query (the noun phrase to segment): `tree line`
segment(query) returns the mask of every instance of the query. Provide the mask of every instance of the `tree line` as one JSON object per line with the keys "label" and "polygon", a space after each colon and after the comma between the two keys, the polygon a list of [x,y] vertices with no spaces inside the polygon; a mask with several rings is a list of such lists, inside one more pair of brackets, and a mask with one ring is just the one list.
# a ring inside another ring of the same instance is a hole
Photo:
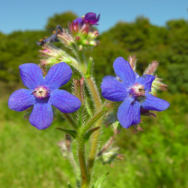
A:
{"label": "tree line", "polygon": [[[135,21],[130,23],[126,22],[119,22],[113,27],[100,35],[98,39],[101,43],[91,51],[86,51],[87,55],[93,57],[95,65],[96,82],[99,85],[105,75],[113,74],[113,69],[112,64],[116,57],[121,56],[128,60],[129,55],[135,55],[137,59],[137,65],[140,75],[152,60],[158,61],[160,65],[156,73],[169,86],[168,90],[172,93],[188,93],[188,76],[187,72],[188,56],[188,21],[181,19],[168,21],[164,27],[152,25],[147,18],[142,17],[138,17]],[[69,21],[73,20],[78,16],[71,12],[66,12],[61,14],[57,14],[48,19],[45,29],[41,31],[15,31],[8,35],[0,33],[0,82],[8,85],[11,84],[16,84],[20,82],[18,67],[21,64],[31,62],[39,64],[39,57],[38,57],[41,46],[36,45],[36,41],[45,37],[49,37],[52,33],[52,32],[58,24],[63,27],[67,27]],[[61,43],[56,45],[61,46]]]}

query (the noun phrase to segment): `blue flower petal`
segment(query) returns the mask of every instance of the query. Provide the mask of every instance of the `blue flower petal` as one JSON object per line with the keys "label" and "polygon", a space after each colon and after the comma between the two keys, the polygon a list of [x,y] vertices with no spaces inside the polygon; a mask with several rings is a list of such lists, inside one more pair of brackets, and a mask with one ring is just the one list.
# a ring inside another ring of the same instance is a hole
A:
{"label": "blue flower petal", "polygon": [[68,92],[64,90],[53,90],[50,97],[50,103],[61,111],[61,112],[66,113],[70,113],[74,112],[79,109],[81,105],[81,101],[76,97]]}
{"label": "blue flower petal", "polygon": [[115,73],[126,85],[128,87],[135,83],[136,77],[136,76],[129,63],[122,58],[123,57],[119,57],[114,61],[113,65]]}
{"label": "blue flower petal", "polygon": [[150,92],[151,90],[152,83],[155,78],[155,76],[151,75],[146,75],[148,74],[144,75],[140,77],[139,76],[136,80],[136,82],[142,85],[144,85],[144,87],[145,91]]}
{"label": "blue flower petal", "polygon": [[51,104],[45,100],[46,101],[39,100],[41,101],[37,101],[37,102],[34,106],[32,113],[30,115],[29,119],[30,123],[38,129],[41,130],[41,129],[45,129],[50,126],[53,120],[53,112]]}
{"label": "blue flower petal", "polygon": [[156,97],[148,93],[146,93],[146,98],[144,102],[142,103],[141,104],[142,107],[148,110],[162,111],[167,109],[170,105],[168,102],[162,99]]}
{"label": "blue flower petal", "polygon": [[140,123],[140,106],[139,102],[135,101],[134,103],[133,100],[131,97],[127,97],[127,98],[120,106],[118,110],[117,117],[120,123],[124,128],[128,128],[132,125],[134,125]]}
{"label": "blue flower petal", "polygon": [[48,73],[45,78],[44,83],[47,86],[51,89],[57,89],[68,82],[70,79],[72,75],[72,71],[70,67],[70,66],[63,62],[59,63],[51,67]]}
{"label": "blue flower petal", "polygon": [[124,86],[123,82],[118,81],[115,77],[111,76],[107,76],[103,78],[103,81],[101,85],[102,92],[102,96],[106,99],[113,101],[117,101],[116,102],[125,100],[125,99],[127,95],[127,93],[125,85]]}
{"label": "blue flower petal", "polygon": [[34,105],[35,101],[35,99],[33,95],[32,94],[32,90],[24,89],[20,89],[16,91],[9,97],[8,104],[9,108],[16,111],[23,111],[30,107],[30,106]]}
{"label": "blue flower petal", "polygon": [[31,63],[26,63],[28,64],[24,64],[19,66],[21,78],[23,82],[24,85],[30,89],[33,89],[39,85],[43,83],[43,76],[42,71],[38,65]]}

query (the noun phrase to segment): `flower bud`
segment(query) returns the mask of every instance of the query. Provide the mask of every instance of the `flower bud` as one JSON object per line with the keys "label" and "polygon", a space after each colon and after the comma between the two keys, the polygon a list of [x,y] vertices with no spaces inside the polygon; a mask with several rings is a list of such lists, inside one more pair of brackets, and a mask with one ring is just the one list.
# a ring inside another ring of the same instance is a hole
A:
{"label": "flower bud", "polygon": [[[151,93],[152,95],[156,95],[158,90],[167,90],[167,87],[169,87],[161,82],[162,80],[163,79],[156,77],[158,76],[155,76],[155,80],[152,82],[152,86],[150,94]],[[157,69],[157,68],[159,65],[160,64],[156,61],[153,61],[146,69],[144,72],[144,74],[148,74],[153,75]]]}
{"label": "flower bud", "polygon": [[157,61],[154,61],[150,64],[149,65],[146,69],[143,74],[148,74],[153,75],[155,72],[159,64]]}
{"label": "flower bud", "polygon": [[116,158],[119,158],[119,148],[117,147],[113,147],[108,150],[104,152],[100,155],[100,159],[102,160],[103,164],[107,164],[108,163],[109,164],[113,162]]}
{"label": "flower bud", "polygon": [[62,155],[64,156],[62,157],[67,157],[68,153],[72,152],[71,151],[71,139],[70,135],[66,134],[65,136],[65,140],[59,142],[57,145],[60,147]]}
{"label": "flower bud", "polygon": [[122,127],[119,122],[120,121],[117,121],[113,123],[112,126],[114,133],[115,134],[119,134],[122,128]]}
{"label": "flower bud", "polygon": [[65,44],[69,45],[68,46],[73,44],[73,43],[77,46],[79,50],[88,49],[91,47],[95,46],[100,43],[96,41],[95,42],[96,36],[97,38],[99,34],[97,30],[93,30],[90,25],[83,22],[84,19],[82,18],[78,19],[76,19],[71,23],[69,23],[69,33],[65,31],[64,31],[58,35],[59,40],[62,40]]}
{"label": "flower bud", "polygon": [[84,78],[79,79],[81,80],[77,80],[73,79],[74,85],[74,95],[78,98],[79,98],[83,106],[84,100],[84,94],[85,96],[84,91]]}
{"label": "flower bud", "polygon": [[73,42],[74,44],[74,39],[72,35],[70,34],[69,33],[69,32],[64,29],[63,28],[63,32],[59,32],[57,35],[58,39],[63,43],[68,46],[72,46]]}
{"label": "flower bud", "polygon": [[136,69],[136,61],[137,61],[135,56],[129,56],[129,63],[131,67],[133,70],[134,72]]}
{"label": "flower bud", "polygon": [[156,95],[157,91],[160,90],[167,90],[168,85],[166,85],[161,82],[163,80],[160,78],[156,77],[154,81],[153,80],[152,85],[151,92],[149,92],[153,95]]}

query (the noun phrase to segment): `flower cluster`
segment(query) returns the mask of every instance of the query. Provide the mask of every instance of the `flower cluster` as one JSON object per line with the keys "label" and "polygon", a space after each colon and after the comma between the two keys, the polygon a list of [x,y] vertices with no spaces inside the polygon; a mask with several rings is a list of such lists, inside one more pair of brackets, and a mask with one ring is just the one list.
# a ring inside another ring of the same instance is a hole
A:
{"label": "flower cluster", "polygon": [[51,66],[56,64],[60,62],[61,61],[66,62],[68,64],[74,61],[76,61],[76,60],[65,52],[65,51],[58,48],[51,43],[44,43],[42,46],[42,50],[40,50],[38,51],[42,54],[40,54],[40,57],[42,57],[40,65],[41,65],[41,67],[48,65],[50,65]]}
{"label": "flower cluster", "polygon": [[[77,89],[76,95],[78,98],[71,94],[63,90],[57,89],[69,81],[72,75],[72,70],[66,63],[71,65],[76,64],[78,70],[82,72],[82,66],[79,67],[79,63],[71,56],[64,51],[56,47],[51,43],[54,42],[63,41],[68,46],[75,45],[79,51],[88,46],[95,46],[96,44],[95,38],[98,36],[98,32],[93,30],[92,26],[97,25],[101,15],[97,15],[94,13],[90,12],[81,18],[77,18],[71,23],[69,23],[69,29],[66,30],[58,25],[51,37],[43,39],[38,42],[38,45],[42,45],[41,56],[45,58],[41,60],[42,68],[49,64],[53,65],[44,78],[43,73],[39,66],[31,63],[25,64],[20,66],[20,75],[25,86],[30,89],[19,89],[10,96],[8,104],[10,109],[18,111],[24,111],[33,105],[33,108],[29,118],[30,123],[38,129],[44,129],[50,126],[53,120],[53,106],[55,107],[64,113],[71,113],[77,111],[81,106],[81,100],[83,105],[88,103],[84,99],[83,91],[80,95],[80,88],[84,88],[84,78],[79,81],[73,80]],[[118,108],[117,117],[110,119],[111,123],[115,122],[116,132],[119,132],[119,122],[123,128],[128,128],[132,125],[137,129],[141,129],[138,124],[141,122],[141,115],[145,115],[150,116],[155,115],[149,110],[162,111],[169,107],[169,103],[152,95],[156,90],[161,89],[165,90],[167,86],[162,83],[161,80],[153,75],[158,65],[158,62],[153,62],[145,71],[143,76],[139,76],[135,71],[136,67],[136,57],[129,57],[129,62],[125,61],[122,57],[118,57],[113,63],[114,70],[117,77],[109,76],[104,77],[101,85],[102,95],[105,99],[116,102],[122,102]],[[91,68],[89,63],[87,69]],[[81,76],[86,75],[84,72]]]}
{"label": "flower cluster", "polygon": [[69,24],[69,29],[67,30],[59,31],[58,35],[57,36],[59,39],[60,40],[68,46],[76,45],[79,50],[80,50],[91,47],[96,46],[99,42],[95,40],[98,36],[99,35],[98,31],[93,29],[92,26],[93,25],[98,25],[97,22],[99,21],[100,17],[100,15],[99,14],[96,18],[96,14],[91,12],[90,12],[81,18],[77,18],[70,23]]}

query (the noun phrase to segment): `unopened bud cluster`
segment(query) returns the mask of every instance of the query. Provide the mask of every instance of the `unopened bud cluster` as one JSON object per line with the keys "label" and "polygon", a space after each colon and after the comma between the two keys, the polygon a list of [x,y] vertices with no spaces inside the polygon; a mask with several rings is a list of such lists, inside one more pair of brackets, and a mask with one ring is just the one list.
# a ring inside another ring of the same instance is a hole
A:
{"label": "unopened bud cluster", "polygon": [[[83,18],[79,18],[75,19],[72,23],[69,23],[69,27],[67,30],[63,29],[63,31],[59,31],[58,36],[57,34],[58,39],[68,46],[72,47],[76,46],[78,49],[79,50],[87,49],[97,45],[100,42],[95,40],[99,35],[98,31],[91,27],[95,24],[93,24],[90,22],[86,22],[86,19],[85,19],[87,15],[86,14]],[[96,15],[92,15],[95,17],[92,19],[95,19]],[[97,21],[98,20],[94,21],[97,22]],[[90,14],[92,13],[87,13]]]}
{"label": "unopened bud cluster", "polygon": [[56,47],[51,43],[46,43],[42,45],[42,50],[40,50],[38,51],[42,54],[40,54],[40,57],[42,57],[40,65],[41,63],[42,67],[44,65],[51,65],[51,66],[59,62],[66,62],[68,64],[72,63],[70,62],[74,62],[76,61],[73,57],[69,56],[66,52]]}

